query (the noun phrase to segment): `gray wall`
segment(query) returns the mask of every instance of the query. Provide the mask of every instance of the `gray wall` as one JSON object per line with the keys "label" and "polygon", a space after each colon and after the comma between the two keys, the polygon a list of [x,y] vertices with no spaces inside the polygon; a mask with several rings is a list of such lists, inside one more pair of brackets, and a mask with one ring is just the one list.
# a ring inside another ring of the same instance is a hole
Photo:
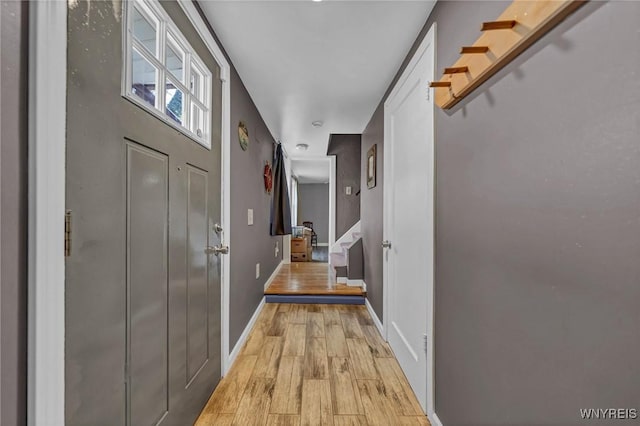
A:
{"label": "gray wall", "polygon": [[298,224],[301,225],[305,221],[309,221],[313,222],[314,230],[317,235],[317,241],[320,245],[328,243],[329,221],[329,184],[298,184]]}
{"label": "gray wall", "polygon": [[[637,407],[640,396],[640,340],[638,336],[640,288],[640,177],[638,139],[640,132],[640,59],[639,42],[640,2],[590,2],[544,37],[450,113],[436,109],[436,279],[435,313],[436,412],[445,425],[482,424],[579,424],[579,407]],[[437,70],[454,63],[460,47],[476,40],[480,22],[495,19],[510,2],[455,2],[438,2],[419,39],[435,21],[438,25]],[[381,251],[367,251],[368,291],[378,315],[382,314],[380,295],[381,271],[371,270],[371,262],[379,263]],[[363,224],[365,235],[381,224],[382,197],[363,197]],[[375,141],[381,151],[383,114],[379,109],[364,133],[363,153]]]}
{"label": "gray wall", "polygon": [[0,260],[0,374],[0,424],[10,426],[26,424],[27,300],[27,176],[28,113],[27,104],[28,66],[28,2],[1,1],[0,5],[1,55],[0,79],[1,83],[0,170],[0,233],[1,237]]}
{"label": "gray wall", "polygon": [[[266,161],[272,161],[274,140],[234,68],[231,79],[231,119],[232,127],[231,150],[231,236],[230,341],[230,349],[236,343],[264,295],[264,285],[282,259],[282,237],[270,237],[270,210],[271,196],[265,192],[263,181],[263,169]],[[242,151],[237,138],[237,125],[240,120],[245,122],[250,134],[250,143],[247,151]],[[254,226],[247,226],[247,209],[254,209]],[[259,279],[255,278],[255,264],[260,262],[261,274]],[[278,243],[279,255],[275,257],[275,247]]]}
{"label": "gray wall", "polygon": [[[331,134],[327,154],[328,155],[336,155],[336,240],[343,236],[352,226],[360,220],[360,198],[357,194],[360,189],[360,184],[361,180],[360,173],[361,139],[361,135],[351,134]],[[345,189],[346,186],[352,186],[352,195],[346,195]]]}
{"label": "gray wall", "polygon": [[[382,320],[383,304],[383,261],[381,244],[383,240],[383,192],[384,172],[383,168],[384,146],[384,124],[383,107],[382,102],[376,110],[372,118],[362,134],[361,171],[362,188],[361,197],[361,229],[363,245],[364,267],[364,281],[367,286],[367,297],[378,317]],[[366,183],[367,152],[376,143],[376,187],[368,189]]]}

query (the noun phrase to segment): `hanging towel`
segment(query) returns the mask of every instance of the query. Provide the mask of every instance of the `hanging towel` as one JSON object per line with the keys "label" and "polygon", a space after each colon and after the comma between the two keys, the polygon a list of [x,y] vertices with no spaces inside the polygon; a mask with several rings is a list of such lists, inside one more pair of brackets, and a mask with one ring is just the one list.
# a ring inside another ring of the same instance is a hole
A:
{"label": "hanging towel", "polygon": [[273,188],[272,195],[270,233],[272,236],[279,235],[286,235],[291,234],[292,230],[291,225],[291,211],[288,188],[284,159],[281,144],[277,143],[275,147],[273,162]]}

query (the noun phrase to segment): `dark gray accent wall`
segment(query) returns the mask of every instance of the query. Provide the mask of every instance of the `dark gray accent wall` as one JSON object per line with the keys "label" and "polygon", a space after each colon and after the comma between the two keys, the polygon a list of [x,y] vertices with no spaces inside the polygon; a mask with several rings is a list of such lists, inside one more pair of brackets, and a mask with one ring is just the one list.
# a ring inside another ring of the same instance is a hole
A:
{"label": "dark gray accent wall", "polygon": [[[383,216],[384,150],[384,116],[383,105],[381,102],[362,135],[361,164],[361,179],[363,183],[361,194],[361,229],[363,245],[364,280],[367,286],[367,297],[373,309],[381,320],[382,319],[383,309],[383,250],[381,246],[383,239]],[[366,178],[367,154],[372,145],[376,145],[376,187],[369,189],[366,184]]]}
{"label": "dark gray accent wall", "polygon": [[[266,161],[272,162],[274,140],[234,67],[231,76],[231,121],[232,125],[231,148],[231,239],[230,243],[231,257],[230,310],[230,349],[236,343],[264,295],[264,285],[272,273],[282,260],[282,237],[270,235],[270,216],[271,196],[265,192],[263,180],[263,169]],[[237,124],[241,120],[246,123],[250,136],[250,142],[247,151],[243,151],[238,143]],[[253,209],[254,225],[247,226],[247,209]],[[261,274],[259,279],[255,278],[255,264],[260,262]],[[279,248],[279,255],[275,256],[276,243]]]}
{"label": "dark gray accent wall", "polygon": [[[445,425],[498,424],[526,424],[555,425],[580,423],[579,408],[637,407],[640,399],[640,340],[638,336],[640,288],[640,150],[638,146],[640,131],[640,58],[639,43],[640,2],[589,2],[530,48],[451,111],[436,110],[436,240],[435,323],[436,412]],[[437,22],[437,72],[456,61],[460,46],[471,44],[478,36],[479,22],[495,19],[510,2],[438,2],[412,52],[433,23]],[[363,197],[363,224],[365,238],[381,220],[382,198]],[[379,108],[365,131],[363,153],[376,140],[381,151],[383,113]],[[368,289],[370,297],[380,293],[381,273],[369,270]],[[367,268],[371,268],[372,252],[365,251]],[[373,307],[381,314],[378,296]],[[376,250],[373,259],[382,258]]]}
{"label": "dark gray accent wall", "polygon": [[1,1],[0,6],[1,55],[0,64],[1,97],[0,138],[0,236],[0,342],[0,424],[8,426],[26,425],[27,341],[27,193],[28,170],[27,157],[28,133],[28,2]]}
{"label": "dark gray accent wall", "polygon": [[[231,213],[230,268],[230,350],[234,347],[264,295],[264,285],[282,259],[282,237],[270,235],[270,209],[271,197],[263,188],[263,169],[266,161],[272,163],[274,139],[261,116],[224,48],[197,2],[196,7],[231,66]],[[249,131],[250,141],[248,150],[243,152],[239,145],[237,127],[240,120],[244,121]],[[250,208],[254,210],[254,226],[247,226],[247,211]],[[261,275],[259,279],[255,279],[255,265],[258,261],[261,265]],[[278,256],[274,255],[277,243],[279,250]]]}
{"label": "dark gray accent wall", "polygon": [[317,235],[317,242],[320,244],[328,244],[329,220],[329,184],[298,184],[298,225],[302,225],[303,221],[309,221],[313,222],[314,230]]}
{"label": "dark gray accent wall", "polygon": [[[343,236],[348,230],[360,220],[360,198],[357,194],[360,189],[360,185],[361,179],[360,175],[361,135],[357,134],[331,134],[327,154],[328,155],[336,155],[336,240]],[[351,195],[346,195],[345,190],[346,186],[352,186],[352,191]]]}

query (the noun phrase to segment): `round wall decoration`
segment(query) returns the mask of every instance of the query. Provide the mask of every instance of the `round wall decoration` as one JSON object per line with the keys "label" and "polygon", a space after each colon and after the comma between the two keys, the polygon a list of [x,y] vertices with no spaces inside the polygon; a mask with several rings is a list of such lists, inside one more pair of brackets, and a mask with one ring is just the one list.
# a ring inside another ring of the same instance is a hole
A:
{"label": "round wall decoration", "polygon": [[249,133],[248,129],[246,125],[243,121],[240,121],[238,125],[238,129],[239,141],[241,147],[244,152],[248,149],[249,139]]}
{"label": "round wall decoration", "polygon": [[267,162],[264,168],[264,183],[265,189],[268,194],[271,194],[273,186],[273,177],[271,165]]}

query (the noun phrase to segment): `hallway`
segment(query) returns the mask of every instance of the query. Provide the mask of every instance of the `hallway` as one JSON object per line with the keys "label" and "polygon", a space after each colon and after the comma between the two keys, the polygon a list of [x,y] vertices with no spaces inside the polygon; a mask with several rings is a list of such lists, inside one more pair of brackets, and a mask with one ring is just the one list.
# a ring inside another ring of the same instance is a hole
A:
{"label": "hallway", "polygon": [[220,383],[196,422],[196,426],[231,425],[429,425],[409,385],[388,345],[383,341],[365,307],[342,305],[266,304],[233,367]]}

